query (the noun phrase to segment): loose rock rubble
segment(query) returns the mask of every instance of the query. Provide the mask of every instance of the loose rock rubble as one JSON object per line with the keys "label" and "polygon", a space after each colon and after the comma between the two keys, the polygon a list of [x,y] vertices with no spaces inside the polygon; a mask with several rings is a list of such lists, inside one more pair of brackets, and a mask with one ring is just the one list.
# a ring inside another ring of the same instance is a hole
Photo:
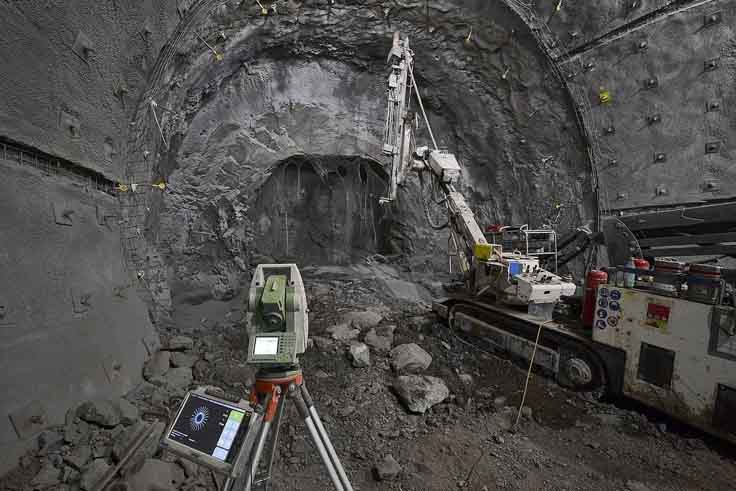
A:
{"label": "loose rock rubble", "polygon": [[[669,424],[664,433],[658,420],[562,389],[544,377],[533,375],[519,424],[515,425],[526,371],[476,349],[447,331],[426,308],[391,301],[371,277],[348,281],[306,270],[305,281],[321,294],[310,293],[310,347],[301,358],[306,382],[329,435],[356,489],[372,490],[443,491],[454,489],[582,491],[685,491],[727,489],[736,479],[736,470],[730,456],[713,452],[701,437],[679,436]],[[123,399],[83,401],[69,411],[64,425],[41,431],[35,447],[17,468],[0,480],[0,488],[15,491],[42,490],[89,491],[107,470],[119,467],[109,491],[220,490],[210,470],[161,451],[159,443],[170,415],[188,388],[201,385],[219,387],[222,392],[245,395],[255,376],[255,369],[243,363],[246,346],[237,298],[218,314],[208,313],[208,323],[176,324],[176,331],[161,330],[163,348],[153,354],[143,371],[144,381]],[[273,491],[329,489],[331,484],[308,433],[293,405],[287,405],[274,467]],[[136,440],[141,444],[131,455],[130,448]],[[351,318],[351,308],[361,314]]]}

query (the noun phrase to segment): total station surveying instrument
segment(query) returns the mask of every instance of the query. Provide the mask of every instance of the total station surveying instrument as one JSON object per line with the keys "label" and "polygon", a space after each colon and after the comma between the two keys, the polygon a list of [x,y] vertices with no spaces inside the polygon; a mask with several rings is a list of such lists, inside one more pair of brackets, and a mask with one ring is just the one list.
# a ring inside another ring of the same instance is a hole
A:
{"label": "total station surveying instrument", "polygon": [[270,488],[272,467],[287,399],[293,399],[332,481],[337,491],[352,491],[352,487],[305,386],[303,374],[299,366],[298,356],[305,351],[308,337],[308,311],[305,290],[299,270],[295,264],[265,264],[257,266],[250,287],[246,316],[248,340],[247,362],[259,366],[248,400],[229,400],[215,396],[204,387],[188,392],[163,438],[162,446],[175,454],[209,468],[225,477],[224,490],[245,491]]}

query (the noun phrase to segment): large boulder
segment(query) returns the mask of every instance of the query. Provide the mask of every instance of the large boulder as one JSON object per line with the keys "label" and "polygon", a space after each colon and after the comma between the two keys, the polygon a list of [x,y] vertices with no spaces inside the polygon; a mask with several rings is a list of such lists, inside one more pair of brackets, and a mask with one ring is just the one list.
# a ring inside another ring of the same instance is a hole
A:
{"label": "large boulder", "polygon": [[353,342],[350,346],[348,351],[348,355],[354,367],[359,368],[366,367],[370,366],[370,351],[368,346],[363,343]]}
{"label": "large boulder", "polygon": [[431,355],[414,343],[400,345],[391,350],[390,355],[392,368],[397,372],[408,371],[420,371],[428,368],[432,361]]}
{"label": "large boulder", "polygon": [[449,395],[449,390],[442,379],[436,377],[420,375],[407,375],[405,376],[400,376],[394,381],[393,388],[402,403],[409,411],[417,413],[423,413],[431,407],[444,401]]}

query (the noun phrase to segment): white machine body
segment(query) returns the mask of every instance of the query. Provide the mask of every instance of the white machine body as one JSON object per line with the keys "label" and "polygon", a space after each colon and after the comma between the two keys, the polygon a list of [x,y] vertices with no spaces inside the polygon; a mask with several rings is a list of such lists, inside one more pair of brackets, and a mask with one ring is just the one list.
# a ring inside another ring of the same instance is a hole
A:
{"label": "white machine body", "polygon": [[660,295],[655,292],[602,285],[598,288],[593,334],[593,340],[623,350],[626,354],[623,392],[628,396],[693,424],[718,433],[736,433],[736,334],[734,330],[734,308],[713,305]]}
{"label": "white machine body", "polygon": [[459,179],[461,171],[460,166],[454,154],[437,150],[429,152],[428,162],[430,167],[435,174],[440,177],[441,181],[446,184],[453,184]]}

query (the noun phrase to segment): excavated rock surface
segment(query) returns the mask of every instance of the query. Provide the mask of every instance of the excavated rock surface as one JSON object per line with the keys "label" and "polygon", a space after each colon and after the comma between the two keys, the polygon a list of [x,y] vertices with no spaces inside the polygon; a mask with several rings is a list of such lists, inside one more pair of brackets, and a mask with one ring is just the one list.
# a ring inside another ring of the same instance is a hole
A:
{"label": "excavated rock surface", "polygon": [[[219,63],[197,39],[184,43],[166,81],[171,85],[159,104],[170,149],[161,152],[155,171],[167,178],[173,191],[151,209],[150,223],[170,266],[173,295],[197,288],[206,297],[231,298],[238,290],[240,277],[258,253],[276,259],[322,264],[348,263],[375,252],[408,254],[415,267],[442,265],[447,233],[433,231],[427,224],[422,202],[428,195],[428,182],[412,175],[392,206],[379,206],[376,201],[386,191],[382,137],[386,98],[386,56],[394,29],[408,35],[416,55],[415,73],[438,144],[456,154],[463,168],[463,190],[482,224],[511,223],[551,224],[564,231],[594,216],[589,170],[569,100],[520,20],[500,3],[445,1],[406,5],[383,2],[342,2],[332,5],[289,2],[268,17],[260,17],[258,10],[226,3],[201,29],[210,45],[225,56]],[[420,125],[418,142],[430,143],[425,127]],[[408,300],[428,295],[421,290],[405,293]],[[438,222],[441,217],[433,205],[430,213]]]}

